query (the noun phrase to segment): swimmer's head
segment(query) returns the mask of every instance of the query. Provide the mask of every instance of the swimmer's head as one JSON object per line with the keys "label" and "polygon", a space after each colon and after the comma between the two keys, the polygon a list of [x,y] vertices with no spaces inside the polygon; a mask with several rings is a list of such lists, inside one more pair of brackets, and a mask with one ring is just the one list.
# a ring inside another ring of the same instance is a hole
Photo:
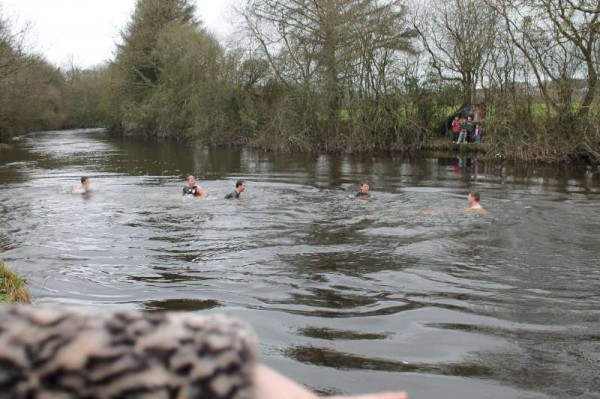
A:
{"label": "swimmer's head", "polygon": [[368,193],[370,188],[370,182],[367,180],[363,180],[361,183],[361,192],[366,193]]}
{"label": "swimmer's head", "polygon": [[80,179],[82,185],[84,186],[88,186],[90,184],[90,180],[89,177],[85,176],[82,176]]}
{"label": "swimmer's head", "polygon": [[472,205],[480,202],[480,193],[476,191],[474,191],[469,193],[468,200],[469,204],[471,204]]}
{"label": "swimmer's head", "polygon": [[187,182],[190,187],[194,186],[196,182],[195,177],[193,175],[189,175],[187,178]]}
{"label": "swimmer's head", "polygon": [[236,190],[237,188],[239,192],[244,192],[246,187],[246,181],[241,179],[236,181]]}

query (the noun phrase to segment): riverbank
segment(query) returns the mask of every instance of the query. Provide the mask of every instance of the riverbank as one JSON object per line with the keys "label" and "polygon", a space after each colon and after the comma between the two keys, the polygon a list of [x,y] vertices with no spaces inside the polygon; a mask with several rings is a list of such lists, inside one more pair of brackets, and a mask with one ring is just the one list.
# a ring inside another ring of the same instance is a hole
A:
{"label": "riverbank", "polygon": [[0,303],[31,303],[32,297],[27,287],[26,281],[19,275],[4,264],[4,262],[0,261]]}
{"label": "riverbank", "polygon": [[442,138],[434,139],[425,146],[422,150],[429,151],[458,151],[462,153],[486,153],[490,150],[485,144],[481,143],[472,143],[456,144],[451,141],[449,137],[444,137]]}
{"label": "riverbank", "polygon": [[[404,147],[396,146],[385,148],[368,146],[325,149],[312,146],[308,143],[301,145],[288,143],[283,144],[270,140],[233,138],[226,143],[222,141],[203,140],[197,137],[189,137],[185,139],[178,139],[168,136],[155,137],[151,135],[141,136],[134,134],[127,134],[122,130],[109,127],[76,129],[87,132],[102,131],[112,138],[139,140],[143,142],[178,143],[184,146],[205,145],[211,147],[232,147],[279,153],[309,153],[359,155],[364,154],[390,154],[407,153],[411,154],[441,152],[478,156],[483,159],[499,159],[540,164],[560,164],[583,161],[589,163],[596,164],[600,163],[600,151],[594,146],[590,144],[578,144],[571,142],[564,144],[542,141],[532,142],[522,141],[517,143],[492,140],[485,143],[473,143],[455,144],[451,142],[451,137],[431,136],[424,138],[422,142],[409,144]],[[0,149],[12,150],[13,145],[0,142]]]}

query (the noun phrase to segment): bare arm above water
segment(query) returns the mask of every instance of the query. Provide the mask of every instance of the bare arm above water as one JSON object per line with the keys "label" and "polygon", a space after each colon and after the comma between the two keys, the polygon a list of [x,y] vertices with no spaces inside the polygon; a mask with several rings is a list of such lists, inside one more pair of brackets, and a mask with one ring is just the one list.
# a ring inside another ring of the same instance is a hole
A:
{"label": "bare arm above water", "polygon": [[[259,365],[256,372],[255,385],[257,392],[257,398],[266,399],[318,399],[318,396],[293,381],[265,366]],[[343,396],[329,397],[329,399],[407,399],[407,395],[402,392],[395,392],[384,393],[354,396]]]}

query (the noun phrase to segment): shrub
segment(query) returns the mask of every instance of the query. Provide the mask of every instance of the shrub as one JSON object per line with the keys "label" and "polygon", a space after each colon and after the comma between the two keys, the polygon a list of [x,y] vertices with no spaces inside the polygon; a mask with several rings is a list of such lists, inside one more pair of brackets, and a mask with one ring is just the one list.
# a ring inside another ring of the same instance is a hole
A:
{"label": "shrub", "polygon": [[0,261],[0,302],[9,303],[31,303],[31,295],[26,285],[25,280],[14,271],[8,268],[4,263]]}

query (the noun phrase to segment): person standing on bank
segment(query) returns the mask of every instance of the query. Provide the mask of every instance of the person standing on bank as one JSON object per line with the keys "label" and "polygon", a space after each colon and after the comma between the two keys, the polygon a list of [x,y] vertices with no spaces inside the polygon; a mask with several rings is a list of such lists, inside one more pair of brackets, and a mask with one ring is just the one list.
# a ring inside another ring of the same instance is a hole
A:
{"label": "person standing on bank", "polygon": [[225,196],[225,199],[235,199],[239,198],[240,194],[245,191],[246,187],[246,184],[245,180],[237,180],[235,188],[233,191]]}
{"label": "person standing on bank", "polygon": [[466,125],[467,137],[467,142],[470,143],[474,141],[475,128],[475,124],[473,123],[472,118],[471,116],[468,116],[465,125]]}
{"label": "person standing on bank", "polygon": [[196,197],[206,197],[207,193],[199,186],[196,183],[195,176],[191,175],[187,177],[187,184],[188,185],[183,188],[183,195],[190,195]]}
{"label": "person standing on bank", "polygon": [[452,122],[452,130],[453,138],[452,142],[453,144],[457,142],[459,137],[461,127],[461,123],[459,118],[457,115]]}
{"label": "person standing on bank", "polygon": [[480,142],[481,144],[481,125],[480,123],[476,123],[475,130],[475,142],[479,144]]}
{"label": "person standing on bank", "polygon": [[466,120],[463,117],[460,122],[460,131],[457,141],[456,139],[456,144],[458,144],[466,142],[467,128]]}

